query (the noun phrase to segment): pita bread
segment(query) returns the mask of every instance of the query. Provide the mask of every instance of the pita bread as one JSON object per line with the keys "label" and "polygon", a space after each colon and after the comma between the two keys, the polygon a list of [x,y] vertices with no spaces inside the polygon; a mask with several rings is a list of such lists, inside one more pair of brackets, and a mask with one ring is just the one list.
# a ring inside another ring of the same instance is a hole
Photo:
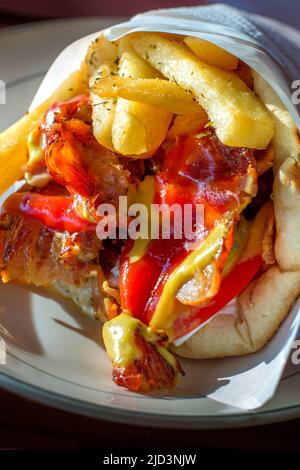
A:
{"label": "pita bread", "polygon": [[300,143],[299,134],[292,118],[274,91],[258,74],[254,73],[254,79],[255,91],[273,115],[275,122],[275,133],[272,143],[274,150],[274,169],[275,179],[273,191],[276,226],[275,253],[277,263],[271,267],[258,278],[251,282],[238,298],[238,313],[234,315],[219,315],[215,317],[179,347],[172,346],[172,350],[181,356],[190,358],[203,359],[247,354],[257,351],[273,336],[300,293],[300,169],[299,165],[300,157]]}
{"label": "pita bread", "polygon": [[263,346],[274,334],[300,292],[300,272],[281,271],[278,265],[273,265],[257,279],[252,281],[238,298],[238,311],[237,315],[221,314],[215,317],[205,325],[189,339],[179,347],[172,346],[172,351],[183,357],[198,359],[218,358],[228,356],[242,355],[255,352]]}
{"label": "pita bread", "polygon": [[290,114],[282,103],[280,99],[272,88],[265,81],[261,76],[255,72],[253,73],[254,79],[254,87],[256,93],[265,104],[268,110],[272,113],[275,124],[275,132],[272,142],[275,150],[274,161],[274,171],[277,172],[281,165],[286,159],[290,157],[298,160],[300,157],[300,139],[298,130]]}
{"label": "pita bread", "polygon": [[268,84],[256,73],[254,77],[255,89],[268,108],[273,114],[275,121],[275,134],[273,139],[275,180],[274,185],[274,204],[276,224],[277,229],[275,247],[275,252],[277,260],[282,270],[300,270],[300,165],[300,140],[298,131],[291,116],[285,108],[278,97]]}

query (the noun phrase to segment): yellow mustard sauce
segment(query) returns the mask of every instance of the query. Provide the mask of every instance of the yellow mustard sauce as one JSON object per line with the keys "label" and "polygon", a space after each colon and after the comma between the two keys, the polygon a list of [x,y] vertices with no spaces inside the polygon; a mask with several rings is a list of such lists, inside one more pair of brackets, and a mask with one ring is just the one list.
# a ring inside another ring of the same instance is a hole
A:
{"label": "yellow mustard sauce", "polygon": [[126,367],[141,357],[141,351],[136,345],[134,339],[134,331],[138,328],[140,323],[139,320],[126,313],[122,313],[104,324],[103,329],[103,338],[107,353],[112,362],[121,367]]}
{"label": "yellow mustard sauce", "polygon": [[39,162],[44,159],[43,158],[43,152],[41,140],[41,135],[40,128],[41,127],[37,126],[29,133],[27,140],[27,146],[29,154],[29,158],[28,163],[31,164]]}
{"label": "yellow mustard sauce", "polygon": [[128,196],[128,200],[129,204],[141,204],[145,206],[147,210],[148,216],[148,238],[146,239],[139,238],[135,240],[133,246],[130,251],[128,255],[131,263],[137,262],[144,254],[148,245],[151,240],[151,205],[154,199],[155,191],[155,182],[153,176],[146,176],[144,180],[135,188],[130,188]]}
{"label": "yellow mustard sauce", "polygon": [[28,160],[24,168],[25,171],[24,175],[27,183],[33,186],[40,187],[44,187],[52,178],[45,168],[45,170],[41,170],[44,162],[44,151],[42,145],[42,139],[40,127],[39,125],[32,130],[28,136],[27,140]]}
{"label": "yellow mustard sauce", "polygon": [[176,358],[164,347],[157,345],[157,341],[161,338],[162,332],[156,332],[151,328],[145,325],[139,320],[133,317],[128,312],[124,312],[111,320],[105,323],[103,327],[103,338],[107,353],[112,362],[119,367],[124,368],[133,363],[142,357],[142,352],[135,343],[134,333],[137,329],[147,342],[153,343],[160,355],[176,370],[177,366]]}
{"label": "yellow mustard sauce", "polygon": [[209,264],[218,253],[222,247],[224,238],[228,232],[230,226],[229,222],[225,222],[215,227],[203,242],[199,248],[194,250],[171,274],[164,287],[153,316],[150,323],[151,327],[158,330],[163,330],[168,336],[171,341],[174,336],[174,332],[172,326],[177,314],[177,310],[176,306],[177,302],[175,296],[180,287],[192,278],[196,270],[202,270]]}

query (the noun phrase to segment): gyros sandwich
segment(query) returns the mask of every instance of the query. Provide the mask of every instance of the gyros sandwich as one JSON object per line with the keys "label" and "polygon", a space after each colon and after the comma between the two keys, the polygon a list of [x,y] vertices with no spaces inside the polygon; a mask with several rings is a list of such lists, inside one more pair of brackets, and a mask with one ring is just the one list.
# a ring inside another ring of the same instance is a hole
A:
{"label": "gyros sandwich", "polygon": [[[47,287],[71,299],[85,313],[104,323],[103,336],[108,355],[113,364],[113,381],[133,391],[145,391],[174,385],[183,371],[176,356],[196,359],[217,358],[253,353],[262,347],[275,333],[300,292],[300,141],[294,122],[271,87],[244,63],[216,45],[197,38],[151,33],[136,33],[111,43],[102,34],[91,44],[81,69],[70,75],[48,99],[0,135],[1,194],[18,180],[24,179],[18,190],[7,197],[2,206],[0,224],[0,274],[2,280]],[[192,231],[183,231],[187,217]],[[146,235],[138,236],[142,226]],[[203,214],[199,223],[199,206]]]}

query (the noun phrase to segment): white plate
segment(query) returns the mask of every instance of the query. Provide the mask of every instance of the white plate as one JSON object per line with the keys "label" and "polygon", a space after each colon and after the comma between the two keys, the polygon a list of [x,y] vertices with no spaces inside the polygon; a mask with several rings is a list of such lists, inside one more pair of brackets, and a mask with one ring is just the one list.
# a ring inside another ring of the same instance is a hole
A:
{"label": "white plate", "polygon": [[[100,326],[93,321],[83,316],[68,304],[58,303],[42,290],[31,291],[11,284],[4,286],[0,284],[0,333],[6,344],[6,364],[0,366],[0,384],[5,388],[20,394],[60,408],[113,421],[165,427],[187,427],[191,428],[243,426],[278,421],[300,416],[300,365],[296,366],[289,361],[275,397],[259,411],[246,413],[197,394],[201,377],[201,368],[197,361],[183,361],[187,375],[171,395],[142,396],[128,392],[115,386],[111,379],[111,366],[101,342]],[[61,49],[77,38],[105,27],[119,20],[87,19],[39,23],[5,30],[0,33],[0,79],[5,80],[7,85],[7,105],[0,105],[0,130],[4,129],[25,111],[49,65]],[[300,34],[287,28],[287,34]]]}

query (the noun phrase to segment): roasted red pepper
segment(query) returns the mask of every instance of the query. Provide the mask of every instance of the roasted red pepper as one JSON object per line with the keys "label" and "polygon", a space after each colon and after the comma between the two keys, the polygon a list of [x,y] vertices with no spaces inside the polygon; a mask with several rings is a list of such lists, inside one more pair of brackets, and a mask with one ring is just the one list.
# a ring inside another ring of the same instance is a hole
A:
{"label": "roasted red pepper", "polygon": [[[155,203],[164,203],[170,206],[175,203],[180,204],[183,208],[184,204],[204,204],[204,217],[205,227],[209,233],[213,228],[217,220],[226,219],[231,212],[232,220],[237,220],[243,207],[255,195],[257,187],[255,164],[252,150],[247,149],[233,148],[223,145],[216,137],[213,130],[208,129],[202,134],[179,138],[176,144],[165,154],[161,171],[156,174],[156,188]],[[135,262],[130,262],[128,254],[133,241],[129,241],[121,257],[120,283],[122,308],[126,309],[146,324],[150,322],[166,281],[175,268],[182,262],[189,253],[185,239],[177,240],[173,238],[169,240],[158,239],[150,241],[143,256]],[[249,274],[238,279],[235,290],[227,289],[228,280],[222,281],[221,294],[216,296],[211,306],[203,309],[189,308],[187,317],[183,326],[177,327],[179,332],[192,329],[202,322],[202,314],[206,319],[213,315],[244,288],[259,268],[261,261],[256,260],[245,267],[245,271],[249,270]],[[228,254],[228,248],[224,242],[221,258],[223,264]],[[232,273],[229,279],[233,279]]]}
{"label": "roasted red pepper", "polygon": [[63,196],[51,195],[43,195],[38,193],[28,192],[18,192],[11,195],[4,203],[2,207],[2,212],[33,218],[39,221],[50,228],[61,232],[66,231],[72,233],[86,231],[95,231],[96,225],[83,219],[78,216],[73,207],[73,202],[71,198]]}
{"label": "roasted red pepper", "polygon": [[[127,255],[127,250],[124,251],[121,257],[120,270],[120,281],[121,303],[123,309],[130,311],[133,316],[148,324],[149,315],[148,314],[148,307],[152,302],[152,297],[157,293],[157,289],[163,287],[163,281],[167,278],[168,274],[174,270],[187,255],[187,251],[184,245],[185,240],[169,240],[164,239],[160,240],[155,240],[151,241],[144,255],[137,262],[131,263]],[[131,246],[133,242],[129,241],[127,245]]]}
{"label": "roasted red pepper", "polygon": [[236,265],[234,269],[222,280],[220,290],[209,304],[201,308],[190,311],[185,315],[178,317],[175,321],[173,327],[176,333],[177,338],[181,337],[188,333],[211,318],[233,299],[240,294],[243,290],[250,282],[257,273],[262,265],[262,258],[258,256]]}

